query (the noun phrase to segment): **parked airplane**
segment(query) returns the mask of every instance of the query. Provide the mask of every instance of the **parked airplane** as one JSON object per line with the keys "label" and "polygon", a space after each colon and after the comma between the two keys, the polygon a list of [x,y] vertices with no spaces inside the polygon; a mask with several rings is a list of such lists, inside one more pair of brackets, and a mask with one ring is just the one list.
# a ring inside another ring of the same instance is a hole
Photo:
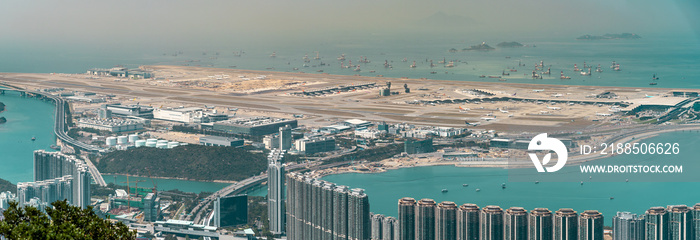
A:
{"label": "parked airplane", "polygon": [[508,111],[507,110],[503,110],[499,108],[499,111],[502,113],[508,113]]}
{"label": "parked airplane", "polygon": [[608,116],[612,116],[612,114],[608,113],[596,113],[596,116],[602,116],[607,117]]}
{"label": "parked airplane", "polygon": [[555,110],[561,110],[561,107],[553,107],[547,106],[548,109]]}
{"label": "parked airplane", "polygon": [[494,120],[497,118],[495,117],[481,117],[482,120],[489,121]]}
{"label": "parked airplane", "polygon": [[480,122],[469,123],[468,121],[465,121],[465,124],[471,126],[476,126],[480,125]]}
{"label": "parked airplane", "polygon": [[533,90],[533,92],[542,92],[545,90],[543,89],[535,89],[537,90]]}
{"label": "parked airplane", "polygon": [[205,105],[205,108],[209,109],[213,109],[217,106],[209,106]]}

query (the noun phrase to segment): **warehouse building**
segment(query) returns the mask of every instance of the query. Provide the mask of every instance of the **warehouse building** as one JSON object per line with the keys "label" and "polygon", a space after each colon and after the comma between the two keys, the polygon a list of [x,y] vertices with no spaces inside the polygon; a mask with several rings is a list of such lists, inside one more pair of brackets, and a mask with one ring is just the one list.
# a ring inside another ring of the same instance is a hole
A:
{"label": "warehouse building", "polygon": [[297,120],[289,119],[266,117],[254,117],[250,118],[239,118],[213,123],[212,130],[238,134],[246,134],[256,136],[266,135],[278,132],[280,127],[288,125],[292,128],[297,128]]}

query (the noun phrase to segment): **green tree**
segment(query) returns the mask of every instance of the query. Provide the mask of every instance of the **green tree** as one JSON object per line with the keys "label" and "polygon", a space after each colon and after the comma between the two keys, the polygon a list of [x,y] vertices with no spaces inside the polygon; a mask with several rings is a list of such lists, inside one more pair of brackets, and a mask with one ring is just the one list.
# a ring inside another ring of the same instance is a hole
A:
{"label": "green tree", "polygon": [[34,239],[38,240],[71,239],[81,240],[94,239],[135,239],[136,235],[136,231],[129,231],[128,227],[121,223],[112,224],[109,220],[100,218],[90,207],[84,209],[69,205],[66,200],[53,202],[51,207],[45,207],[45,213],[36,208],[31,206],[19,207],[17,202],[11,202],[8,209],[3,214],[5,219],[0,222],[0,235],[10,239]]}

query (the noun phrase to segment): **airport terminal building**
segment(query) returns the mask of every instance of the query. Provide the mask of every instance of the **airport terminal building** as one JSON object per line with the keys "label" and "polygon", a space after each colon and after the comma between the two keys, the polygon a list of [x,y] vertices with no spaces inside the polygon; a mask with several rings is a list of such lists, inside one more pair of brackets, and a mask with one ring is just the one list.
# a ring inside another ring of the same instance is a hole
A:
{"label": "airport terminal building", "polygon": [[297,128],[297,120],[289,119],[266,117],[255,117],[251,118],[239,118],[213,123],[212,130],[238,134],[246,134],[256,136],[266,135],[278,132],[280,127],[288,125],[292,128]]}

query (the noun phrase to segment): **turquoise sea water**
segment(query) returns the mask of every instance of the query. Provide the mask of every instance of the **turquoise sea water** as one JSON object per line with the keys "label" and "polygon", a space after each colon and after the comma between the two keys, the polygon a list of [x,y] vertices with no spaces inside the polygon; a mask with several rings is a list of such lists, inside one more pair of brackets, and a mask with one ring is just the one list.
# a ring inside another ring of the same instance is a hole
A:
{"label": "turquoise sea water", "polygon": [[[514,206],[523,207],[529,210],[540,207],[548,208],[553,211],[563,208],[572,208],[578,212],[594,209],[602,212],[606,220],[606,225],[610,225],[612,216],[618,211],[626,211],[641,214],[650,207],[680,204],[693,205],[700,202],[700,192],[694,191],[700,183],[700,165],[696,160],[700,151],[697,147],[699,132],[676,132],[663,134],[643,142],[680,142],[680,155],[653,156],[623,155],[594,161],[586,164],[613,164],[682,165],[684,176],[653,174],[618,175],[614,178],[607,178],[602,174],[581,174],[578,166],[568,166],[557,172],[558,176],[545,176],[550,173],[540,174],[541,178],[528,178],[532,181],[520,182],[509,181],[513,173],[506,169],[494,168],[465,168],[450,166],[435,166],[398,169],[376,174],[349,173],[325,176],[324,180],[351,187],[365,189],[370,199],[370,210],[376,213],[397,216],[397,200],[404,197],[412,197],[417,199],[430,198],[438,202],[445,201],[452,201],[458,204],[474,203],[482,207],[488,205],[498,205],[505,209]],[[528,171],[533,175],[538,175],[533,168],[517,170],[518,174]],[[533,179],[539,179],[541,183],[535,184]],[[505,190],[500,187],[503,183],[507,184]],[[449,189],[444,194],[441,189]],[[469,184],[468,188],[461,185]]]}
{"label": "turquoise sea water", "polygon": [[[141,180],[145,182],[138,182],[138,187],[152,188],[154,183],[157,185],[158,190],[170,190],[177,189],[184,192],[192,192],[196,193],[205,192],[215,192],[231,184],[226,183],[206,182],[172,179],[165,179],[141,177],[134,177],[130,176],[129,179],[131,187],[136,186],[134,181]],[[126,186],[126,176],[122,175],[102,175],[106,183],[113,183]]]}
{"label": "turquoise sea water", "polygon": [[[671,88],[700,88],[700,68],[695,67],[700,60],[700,41],[694,37],[680,36],[645,36],[641,39],[588,41],[574,40],[575,36],[562,38],[482,39],[477,36],[448,37],[430,36],[420,38],[376,37],[321,40],[301,42],[259,44],[234,44],[224,47],[169,49],[112,49],[99,47],[71,46],[59,48],[38,48],[34,46],[10,45],[0,46],[0,53],[7,57],[0,59],[0,72],[56,72],[81,73],[92,67],[111,67],[115,65],[133,67],[143,64],[163,64],[244,69],[316,73],[320,70],[331,74],[421,78],[466,81],[498,81],[497,79],[479,78],[480,75],[499,75],[504,70],[515,67],[518,71],[504,77],[508,83],[524,83]],[[499,48],[488,52],[472,51],[448,52],[449,48],[462,49],[485,41],[495,48],[499,41],[518,41],[528,46],[520,48]],[[338,58],[342,53],[346,55],[345,65],[350,59],[356,65],[362,56],[366,57],[371,63],[360,63],[362,71],[356,72],[353,68],[341,70]],[[546,67],[551,67],[551,75],[539,80],[533,80],[530,76],[533,69],[541,60]],[[592,76],[583,76],[573,70],[575,64],[582,69],[584,62],[594,69]],[[455,60],[455,67],[447,68],[437,62]],[[613,60],[621,65],[621,71],[617,72],[609,68]],[[649,86],[654,73],[660,78],[655,86]],[[560,70],[573,79],[559,80]],[[307,53],[310,60],[305,68],[303,57]],[[595,73],[595,68],[600,63],[603,73]],[[386,59],[394,68],[383,68]],[[428,60],[432,60],[436,67],[430,68]],[[313,60],[318,50],[320,60]],[[408,67],[416,60],[416,68]],[[238,56],[233,54],[240,51],[246,52]],[[276,53],[276,58],[271,58],[272,51]],[[526,66],[518,66],[520,61]],[[328,65],[320,66],[321,61]]]}
{"label": "turquoise sea water", "polygon": [[[15,93],[8,92],[4,95],[0,95],[0,101],[6,105],[5,112],[0,113],[8,121],[4,124],[0,124],[0,178],[7,180],[13,183],[31,181],[33,180],[33,151],[41,149],[50,150],[50,145],[55,144],[56,139],[53,132],[54,114],[54,107],[53,103],[39,100],[32,98],[24,98]],[[31,137],[35,137],[36,141],[31,141]]]}

